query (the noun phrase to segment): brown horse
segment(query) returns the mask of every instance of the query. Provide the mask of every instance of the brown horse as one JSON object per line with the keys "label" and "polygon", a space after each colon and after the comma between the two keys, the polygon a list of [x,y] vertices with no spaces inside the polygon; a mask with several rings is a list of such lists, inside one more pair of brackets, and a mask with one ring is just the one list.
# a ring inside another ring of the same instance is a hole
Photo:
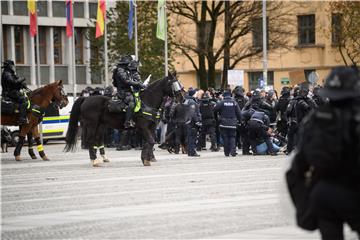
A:
{"label": "brown horse", "polygon": [[[40,157],[44,160],[49,160],[44,151],[44,149],[41,143],[39,134],[38,125],[42,120],[42,114],[52,101],[58,109],[64,107],[69,103],[67,97],[63,89],[63,85],[61,79],[55,82],[35,90],[28,93],[28,97],[32,106],[30,111],[27,113],[28,123],[20,126],[19,140],[14,151],[15,161],[21,161],[20,155],[23,144],[24,144],[25,136],[28,135],[29,144],[31,148],[30,142],[29,135],[34,137]],[[18,122],[19,114],[10,114],[12,115],[1,114],[1,125],[10,125],[17,126]],[[31,157],[36,158],[35,155]],[[29,150],[30,156],[31,154]]]}

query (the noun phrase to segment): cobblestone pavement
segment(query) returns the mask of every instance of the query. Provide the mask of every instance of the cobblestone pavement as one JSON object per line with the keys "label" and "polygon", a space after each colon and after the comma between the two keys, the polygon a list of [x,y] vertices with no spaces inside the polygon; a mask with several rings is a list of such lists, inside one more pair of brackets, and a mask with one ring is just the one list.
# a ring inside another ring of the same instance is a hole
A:
{"label": "cobblestone pavement", "polygon": [[87,151],[79,150],[75,153],[62,153],[64,144],[51,144],[45,146],[45,150],[52,161],[32,160],[23,152],[23,162],[14,162],[12,155],[13,148],[9,149],[9,153],[2,154],[2,226],[1,239],[141,239],[145,238],[170,239],[219,238],[250,239],[280,239],[263,237],[271,234],[254,235],[253,231],[274,229],[292,226],[292,217],[286,213],[285,195],[281,194],[282,181],[284,165],[288,159],[284,156],[271,157],[251,156],[224,157],[222,152],[214,153],[202,150],[200,158],[191,158],[184,155],[174,155],[162,150],[156,150],[155,154],[158,160],[150,167],[143,167],[140,158],[140,152],[135,150],[118,152],[113,149],[105,149],[111,161],[98,168],[91,167]]}

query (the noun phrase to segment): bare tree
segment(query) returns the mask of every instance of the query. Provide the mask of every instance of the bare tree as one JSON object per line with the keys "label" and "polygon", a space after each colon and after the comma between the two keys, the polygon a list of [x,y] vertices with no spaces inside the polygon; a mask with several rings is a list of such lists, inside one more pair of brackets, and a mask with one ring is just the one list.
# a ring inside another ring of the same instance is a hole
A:
{"label": "bare tree", "polygon": [[[174,26],[188,28],[192,25],[196,26],[196,34],[187,35],[183,32],[180,33],[175,30],[170,32],[175,33],[173,37],[176,50],[188,58],[192,64],[198,75],[201,88],[214,87],[215,85],[216,64],[224,58],[224,50],[228,45],[230,48],[230,69],[234,68],[241,60],[255,56],[259,56],[262,52],[262,47],[258,46],[254,47],[254,43],[246,38],[252,33],[261,30],[261,26],[256,26],[256,22],[261,22],[261,16],[262,6],[260,1],[238,1],[230,2],[229,11],[229,28],[224,35],[220,23],[224,20],[225,10],[225,1],[173,1],[168,3],[169,11],[177,16]],[[293,33],[292,28],[286,26],[291,25],[289,9],[285,9],[284,2],[273,1],[267,3],[268,26],[268,47],[272,50],[279,48],[289,48],[288,42],[289,36]],[[221,41],[218,41],[219,37]]]}
{"label": "bare tree", "polygon": [[338,1],[334,2],[329,2],[329,16],[331,16],[331,29],[329,29],[332,39],[332,43],[337,45],[339,52],[341,55],[345,65],[352,65],[357,66],[360,62],[360,2],[356,1]]}

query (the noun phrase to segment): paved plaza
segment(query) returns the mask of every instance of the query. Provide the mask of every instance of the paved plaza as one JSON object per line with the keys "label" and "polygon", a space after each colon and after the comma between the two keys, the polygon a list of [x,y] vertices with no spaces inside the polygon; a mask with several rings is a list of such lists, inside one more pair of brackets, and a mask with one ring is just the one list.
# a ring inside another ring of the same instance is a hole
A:
{"label": "paved plaza", "polygon": [[[45,150],[52,161],[32,160],[23,149],[23,161],[15,162],[12,156],[13,148],[9,148],[9,153],[2,154],[1,164],[2,182],[2,226],[1,239],[117,239],[245,239],[319,239],[319,234],[302,231],[295,227],[290,206],[284,189],[283,174],[288,158],[282,155],[276,157],[264,156],[250,156],[224,157],[222,152],[213,153],[209,151],[201,151],[201,158],[191,158],[184,155],[175,155],[163,150],[156,149],[155,154],[158,160],[150,167],[143,167],[139,157],[140,151],[116,151],[112,149],[106,149],[110,162],[99,168],[91,167],[87,151],[79,150],[74,153],[62,153],[63,143],[53,143],[45,146]],[[351,233],[349,239],[355,239]]]}

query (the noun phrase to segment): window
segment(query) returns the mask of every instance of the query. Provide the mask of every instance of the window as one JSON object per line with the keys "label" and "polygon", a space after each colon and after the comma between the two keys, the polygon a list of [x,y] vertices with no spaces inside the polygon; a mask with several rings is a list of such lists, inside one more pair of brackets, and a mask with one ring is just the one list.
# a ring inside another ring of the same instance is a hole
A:
{"label": "window", "polygon": [[336,44],[336,45],[340,43],[341,39],[341,14],[332,14],[331,22],[332,28],[332,44]]}
{"label": "window", "polygon": [[96,20],[97,14],[97,3],[89,3],[89,17],[91,18],[95,18]]}
{"label": "window", "polygon": [[298,16],[298,39],[299,45],[302,45],[315,44],[315,15],[313,14],[311,15],[306,15]]}
{"label": "window", "polygon": [[66,17],[65,2],[66,1],[53,1],[52,4],[53,12],[53,16],[56,17]]}
{"label": "window", "polygon": [[15,55],[16,63],[24,64],[24,39],[23,26],[16,26],[14,27],[15,43]]}
{"label": "window", "polygon": [[8,58],[8,52],[7,54],[8,46],[8,40],[7,42],[8,36],[7,29],[8,29],[4,24],[3,26],[3,54],[4,60],[7,60]]}
{"label": "window", "polygon": [[59,27],[55,27],[53,31],[54,50],[54,63],[57,64],[62,64],[62,43],[61,28]]}
{"label": "window", "polygon": [[309,77],[310,73],[315,72],[317,71],[314,69],[307,69],[309,70],[304,70],[304,74],[307,82],[309,82]]}
{"label": "window", "polygon": [[24,16],[28,15],[27,2],[28,1],[13,1],[13,9],[14,15],[19,15]]}
{"label": "window", "polygon": [[1,14],[6,15],[10,14],[8,12],[8,0],[2,0],[1,2],[0,0],[1,4]]}
{"label": "window", "polygon": [[[40,63],[42,64],[46,64],[47,61],[46,60],[47,51],[46,50],[46,31],[45,27],[40,27],[38,28],[39,32],[39,47]],[[37,63],[37,54],[36,49],[37,45],[35,40],[35,60]]]}
{"label": "window", "polygon": [[83,2],[79,2],[75,1],[73,6],[73,10],[74,18],[83,18],[84,16],[84,4]]}
{"label": "window", "polygon": [[37,2],[38,16],[47,16],[47,1],[37,1],[36,4]]}
{"label": "window", "polygon": [[75,28],[75,59],[77,64],[83,64],[83,29],[81,28]]}
{"label": "window", "polygon": [[[262,87],[260,83],[260,82],[263,78],[263,72],[249,72],[249,86],[250,90],[253,90],[257,88],[261,88]],[[274,84],[274,72],[272,71],[268,71],[267,74],[267,85],[269,86]]]}
{"label": "window", "polygon": [[[253,47],[262,49],[263,45],[263,29],[262,18],[254,18],[252,21],[252,33]],[[269,25],[268,20],[268,16],[267,18],[267,27],[266,31],[267,35],[267,48],[269,44],[269,32],[268,27]]]}

